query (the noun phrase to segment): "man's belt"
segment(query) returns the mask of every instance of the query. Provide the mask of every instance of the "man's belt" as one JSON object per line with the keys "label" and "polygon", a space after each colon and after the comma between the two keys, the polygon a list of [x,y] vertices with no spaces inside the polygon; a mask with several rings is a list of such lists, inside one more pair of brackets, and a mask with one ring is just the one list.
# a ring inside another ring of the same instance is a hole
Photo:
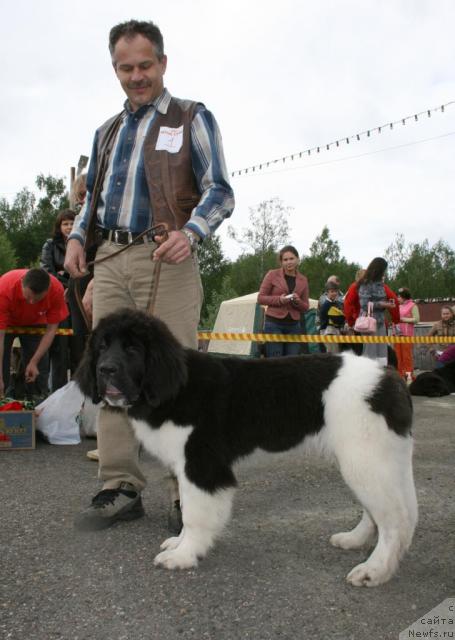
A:
{"label": "man's belt", "polygon": [[117,245],[140,244],[147,243],[153,241],[153,236],[152,232],[146,234],[139,238],[138,238],[141,234],[128,231],[124,229],[108,229],[98,226],[97,225],[95,232],[97,243],[101,244],[102,241],[106,240]]}

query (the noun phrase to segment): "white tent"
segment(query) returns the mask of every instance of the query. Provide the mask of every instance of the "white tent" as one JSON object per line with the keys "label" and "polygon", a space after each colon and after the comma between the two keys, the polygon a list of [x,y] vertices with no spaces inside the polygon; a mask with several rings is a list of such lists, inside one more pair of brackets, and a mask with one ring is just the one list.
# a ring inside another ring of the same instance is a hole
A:
{"label": "white tent", "polygon": [[[212,332],[233,333],[259,332],[262,330],[263,318],[263,309],[257,302],[257,292],[228,300],[221,303],[215,323]],[[208,352],[231,354],[247,356],[256,355],[256,344],[249,341],[230,341],[210,340],[208,348]]]}
{"label": "white tent", "polygon": [[[221,303],[213,330],[213,332],[230,333],[261,333],[263,325],[264,308],[257,303],[258,291],[247,295],[227,300]],[[220,353],[244,356],[253,356],[258,355],[258,348],[257,343],[249,341],[225,340],[211,340],[208,347],[208,351],[214,353]],[[317,300],[310,299],[310,309],[317,308]]]}

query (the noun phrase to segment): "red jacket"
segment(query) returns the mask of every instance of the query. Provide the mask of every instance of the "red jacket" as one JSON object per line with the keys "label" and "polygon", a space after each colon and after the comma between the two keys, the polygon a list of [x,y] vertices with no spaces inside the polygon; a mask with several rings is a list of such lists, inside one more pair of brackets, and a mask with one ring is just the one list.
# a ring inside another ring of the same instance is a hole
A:
{"label": "red jacket", "polygon": [[[344,299],[344,313],[347,324],[352,328],[360,312],[360,305],[358,293],[357,283],[355,282],[350,285]],[[394,300],[396,306],[388,310],[392,318],[392,321],[396,324],[400,322],[399,303],[396,295],[388,286],[384,284],[384,288],[387,300]]]}
{"label": "red jacket", "polygon": [[280,296],[289,292],[283,269],[279,268],[268,272],[264,278],[258,294],[258,303],[262,305],[267,305],[266,315],[281,319],[286,317],[289,314],[294,320],[299,320],[302,313],[309,309],[309,290],[307,278],[297,271],[295,288],[293,292],[297,295],[297,301],[293,303],[287,300],[283,305],[280,300]]}

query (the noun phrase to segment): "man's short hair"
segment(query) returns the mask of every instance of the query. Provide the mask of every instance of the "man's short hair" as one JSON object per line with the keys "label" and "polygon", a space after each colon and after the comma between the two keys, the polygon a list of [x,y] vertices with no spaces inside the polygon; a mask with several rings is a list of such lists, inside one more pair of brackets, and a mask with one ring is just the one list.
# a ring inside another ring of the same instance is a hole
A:
{"label": "man's short hair", "polygon": [[160,61],[164,55],[164,46],[163,37],[159,28],[159,27],[150,21],[145,21],[129,20],[129,21],[117,24],[111,30],[109,36],[109,50],[112,56],[114,52],[115,46],[119,39],[123,37],[130,39],[134,38],[137,35],[141,35],[148,39],[155,47],[156,55]]}
{"label": "man's short hair", "polygon": [[23,286],[29,289],[34,293],[38,295],[44,293],[49,289],[50,283],[50,277],[48,273],[44,269],[40,268],[32,268],[27,271],[22,280]]}

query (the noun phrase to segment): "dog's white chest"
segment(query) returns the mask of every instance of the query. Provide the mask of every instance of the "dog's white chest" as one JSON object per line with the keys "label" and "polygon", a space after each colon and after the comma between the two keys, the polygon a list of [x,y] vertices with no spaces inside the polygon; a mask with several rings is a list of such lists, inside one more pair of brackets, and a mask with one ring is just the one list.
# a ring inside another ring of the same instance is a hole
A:
{"label": "dog's white chest", "polygon": [[152,429],[145,421],[132,419],[131,422],[137,439],[141,442],[148,452],[160,459],[165,465],[173,469],[176,473],[183,469],[185,462],[184,449],[187,441],[193,430],[192,426],[186,427],[177,426],[172,422],[167,422],[157,429]]}

